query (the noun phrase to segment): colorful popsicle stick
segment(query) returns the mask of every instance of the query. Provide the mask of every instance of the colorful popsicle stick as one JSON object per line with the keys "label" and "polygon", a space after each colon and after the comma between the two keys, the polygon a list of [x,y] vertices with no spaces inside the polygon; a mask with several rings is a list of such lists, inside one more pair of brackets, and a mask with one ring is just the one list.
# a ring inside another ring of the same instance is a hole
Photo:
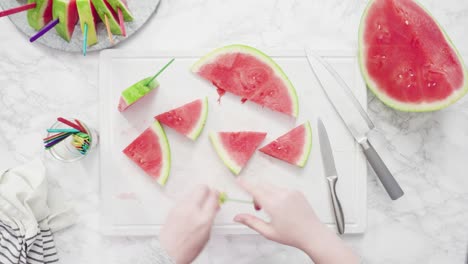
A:
{"label": "colorful popsicle stick", "polygon": [[36,8],[36,3],[34,2],[35,3],[26,4],[15,8],[7,9],[9,10],[0,11],[0,17],[8,16],[14,14],[25,11]]}
{"label": "colorful popsicle stick", "polygon": [[123,13],[121,9],[119,7],[118,12],[118,14],[119,24],[122,32],[122,36],[125,37],[126,37],[126,33],[125,24]]}
{"label": "colorful popsicle stick", "polygon": [[50,22],[45,26],[41,29],[34,35],[30,38],[30,42],[34,42],[35,41],[41,37],[53,28],[59,23],[59,19],[56,19]]}
{"label": "colorful popsicle stick", "polygon": [[173,59],[172,59],[159,71],[144,85],[147,86],[168,67],[175,59],[174,57]]}

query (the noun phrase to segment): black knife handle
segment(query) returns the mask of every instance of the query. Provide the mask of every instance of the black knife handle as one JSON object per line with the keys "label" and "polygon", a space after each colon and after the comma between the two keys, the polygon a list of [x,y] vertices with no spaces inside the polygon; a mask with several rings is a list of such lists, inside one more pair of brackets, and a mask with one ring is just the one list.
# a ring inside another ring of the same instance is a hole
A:
{"label": "black knife handle", "polygon": [[404,193],[400,186],[391,173],[374,148],[368,140],[364,141],[366,142],[361,143],[364,153],[369,163],[378,177],[387,192],[392,200],[396,200],[404,195]]}

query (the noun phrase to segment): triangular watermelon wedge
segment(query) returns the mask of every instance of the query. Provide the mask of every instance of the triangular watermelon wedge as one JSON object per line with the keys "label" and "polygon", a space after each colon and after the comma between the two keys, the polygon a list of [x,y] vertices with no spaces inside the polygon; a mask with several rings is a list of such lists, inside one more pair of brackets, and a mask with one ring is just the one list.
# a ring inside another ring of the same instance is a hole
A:
{"label": "triangular watermelon wedge", "polygon": [[77,7],[79,16],[80,26],[83,33],[84,31],[84,27],[86,23],[88,27],[87,45],[90,46],[95,44],[98,42],[96,26],[99,20],[99,17],[95,8],[91,1],[92,0],[76,0]]}
{"label": "triangular watermelon wedge", "polygon": [[196,140],[202,131],[206,122],[208,111],[208,104],[207,97],[203,99],[199,99],[174,109],[156,116],[155,115],[155,119],[161,123],[171,128],[193,140]]}
{"label": "triangular watermelon wedge", "polygon": [[124,20],[125,21],[129,22],[134,20],[134,18],[128,7],[126,0],[108,0],[108,2],[112,7],[113,9],[117,14],[119,9],[121,10],[123,14]]}
{"label": "triangular watermelon wedge", "polygon": [[28,0],[28,4],[35,3],[36,3],[36,7],[27,11],[27,17],[29,25],[35,30],[39,30],[52,20],[52,11],[53,1],[51,0]]}
{"label": "triangular watermelon wedge", "polygon": [[159,86],[158,80],[154,79],[150,84],[146,85],[152,77],[148,77],[136,83],[122,91],[121,96],[119,100],[118,111],[122,112],[135,103],[147,95],[153,90]]}
{"label": "triangular watermelon wedge", "polygon": [[107,16],[109,22],[109,26],[112,33],[112,34],[117,35],[122,35],[122,32],[119,23],[118,15],[117,14],[107,0],[91,0],[97,12],[103,23],[105,23],[105,17]]}
{"label": "triangular watermelon wedge", "polygon": [[171,164],[171,155],[168,141],[163,129],[157,120],[152,125],[152,126],[148,128],[123,150],[123,153],[142,169],[150,176],[156,180],[162,187],[167,181],[169,175]]}
{"label": "triangular watermelon wedge", "polygon": [[312,144],[312,134],[309,122],[307,122],[293,129],[262,148],[259,151],[276,158],[287,162],[291,164],[296,165],[300,167],[304,167],[308,159],[311,150]]}
{"label": "triangular watermelon wedge", "polygon": [[297,118],[298,112],[298,98],[294,87],[286,75],[277,63],[271,58],[262,52],[252,47],[241,45],[230,45],[213,51],[195,63],[192,67],[192,71],[210,82],[218,88],[218,93],[222,96],[226,91],[242,97],[241,101],[244,102],[248,100],[278,112],[284,113]]}
{"label": "triangular watermelon wedge", "polygon": [[263,132],[256,132],[246,131],[244,132],[224,132],[210,133],[210,139],[217,153],[227,167],[237,176],[253,155],[257,148],[267,135]]}
{"label": "triangular watermelon wedge", "polygon": [[76,0],[53,0],[53,9],[52,11],[53,15],[53,19],[59,19],[59,23],[55,27],[58,34],[64,39],[69,42],[72,36],[76,25],[78,21],[78,13],[77,9]]}

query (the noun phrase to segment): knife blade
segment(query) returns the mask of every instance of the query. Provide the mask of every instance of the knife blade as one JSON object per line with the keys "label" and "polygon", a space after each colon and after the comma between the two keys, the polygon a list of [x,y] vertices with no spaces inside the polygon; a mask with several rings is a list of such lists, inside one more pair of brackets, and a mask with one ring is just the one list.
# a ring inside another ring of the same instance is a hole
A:
{"label": "knife blade", "polygon": [[331,65],[310,50],[306,50],[307,59],[316,78],[319,84],[337,113],[352,135],[362,148],[365,155],[368,161],[392,200],[396,200],[405,194],[393,176],[368,139],[368,134],[374,127],[374,125],[363,108],[346,83]]}
{"label": "knife blade", "polygon": [[336,184],[338,180],[338,175],[335,164],[332,150],[326,129],[321,119],[318,119],[318,130],[320,146],[322,160],[324,171],[328,184],[336,223],[339,234],[344,234],[345,230],[345,224],[343,210],[336,191]]}

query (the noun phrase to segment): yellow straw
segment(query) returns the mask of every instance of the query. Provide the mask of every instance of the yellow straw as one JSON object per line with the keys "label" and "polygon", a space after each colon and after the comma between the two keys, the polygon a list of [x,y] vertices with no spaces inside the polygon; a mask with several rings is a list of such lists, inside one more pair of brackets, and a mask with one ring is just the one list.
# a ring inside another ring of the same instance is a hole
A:
{"label": "yellow straw", "polygon": [[114,44],[114,40],[113,40],[111,31],[108,18],[106,14],[105,16],[105,23],[109,39],[111,44]]}

